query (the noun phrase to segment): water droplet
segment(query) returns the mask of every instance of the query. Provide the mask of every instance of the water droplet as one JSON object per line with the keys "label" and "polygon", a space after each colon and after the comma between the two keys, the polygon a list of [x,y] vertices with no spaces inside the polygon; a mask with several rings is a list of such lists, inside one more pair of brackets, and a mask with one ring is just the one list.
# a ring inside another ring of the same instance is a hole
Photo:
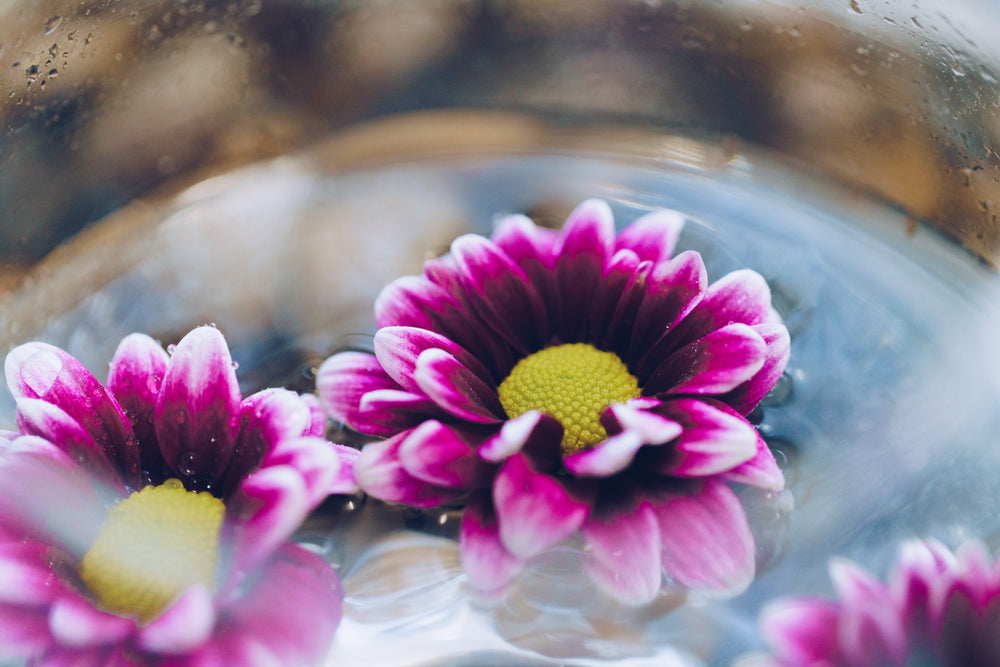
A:
{"label": "water droplet", "polygon": [[169,344],[165,350],[169,353],[167,354],[173,355],[174,351],[175,351],[177,346],[174,344]]}
{"label": "water droplet", "polygon": [[182,453],[178,456],[177,466],[178,472],[186,476],[192,476],[197,472],[198,468],[199,458],[197,453],[189,450]]}
{"label": "water droplet", "polygon": [[44,26],[44,34],[46,35],[50,34],[57,28],[61,21],[61,17],[57,15],[49,18],[45,21]]}
{"label": "water droplet", "polygon": [[148,376],[146,380],[146,388],[149,393],[154,394],[158,393],[159,389],[159,384],[156,378],[152,376]]}
{"label": "water droplet", "polygon": [[187,414],[186,410],[182,408],[178,408],[175,412],[175,419],[178,424],[182,424],[186,423],[187,419]]}
{"label": "water droplet", "polygon": [[239,368],[239,363],[236,361],[232,361],[232,367],[235,371],[236,370]]}

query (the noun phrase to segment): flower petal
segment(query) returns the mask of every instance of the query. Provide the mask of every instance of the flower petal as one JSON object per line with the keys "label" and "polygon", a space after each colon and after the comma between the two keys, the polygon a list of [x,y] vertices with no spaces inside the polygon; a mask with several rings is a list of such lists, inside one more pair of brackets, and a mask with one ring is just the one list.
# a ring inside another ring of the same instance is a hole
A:
{"label": "flower petal", "polygon": [[376,357],[385,372],[406,391],[413,392],[421,391],[414,377],[418,356],[427,349],[440,349],[452,355],[462,364],[485,382],[494,382],[486,368],[472,355],[463,348],[446,337],[438,333],[413,327],[392,326],[379,329],[374,336],[374,349]]}
{"label": "flower petal", "polygon": [[841,597],[841,612],[837,628],[839,642],[847,660],[852,664],[904,664],[907,654],[907,641],[901,619],[886,586],[849,562],[841,559],[834,559],[830,565],[831,578]]}
{"label": "flower petal", "polygon": [[681,398],[664,402],[657,412],[683,426],[683,431],[672,444],[674,454],[662,472],[685,477],[705,477],[726,472],[754,458],[758,451],[758,434],[751,424],[738,415],[701,399]]}
{"label": "flower petal", "polygon": [[555,250],[557,235],[553,230],[538,227],[524,215],[512,215],[501,221],[491,236],[491,240],[511,258],[527,276],[544,303],[548,322],[557,321],[561,316],[562,306],[555,280],[554,269],[556,261]]}
{"label": "flower petal", "polygon": [[266,455],[262,463],[262,468],[277,466],[288,466],[302,478],[311,510],[331,493],[354,493],[357,489],[357,485],[353,478],[353,465],[360,451],[341,445],[336,445],[316,436],[281,439]]}
{"label": "flower petal", "polygon": [[724,481],[746,484],[760,488],[767,491],[780,492],[785,489],[785,481],[783,473],[777,463],[773,454],[765,441],[758,433],[756,437],[756,452],[751,459],[725,472],[722,477]]}
{"label": "flower petal", "polygon": [[405,470],[399,456],[399,450],[402,443],[413,433],[412,428],[385,441],[369,443],[362,450],[354,464],[354,473],[359,486],[367,493],[384,501],[402,503],[416,507],[433,507],[455,498],[462,492],[430,484],[413,476]]}
{"label": "flower petal", "polygon": [[417,360],[415,377],[422,391],[439,406],[454,416],[474,422],[487,424],[499,422],[505,413],[495,390],[462,364],[452,355],[442,350],[433,348],[424,351]]}
{"label": "flower petal", "polygon": [[639,449],[646,444],[662,444],[675,438],[682,433],[681,424],[657,414],[638,409],[628,405],[615,404],[609,407],[607,414],[623,430],[594,447],[566,457],[564,463],[568,470],[577,475],[598,476],[605,477],[620,472],[630,465]]}
{"label": "flower petal", "polygon": [[551,335],[562,341],[583,340],[587,338],[585,329],[589,323],[590,306],[595,295],[595,291],[613,251],[615,240],[615,234],[613,214],[607,203],[597,199],[591,199],[580,204],[569,216],[557,238],[554,252],[557,257],[555,271],[559,294],[563,304],[560,319],[551,323]]}
{"label": "flower petal", "polygon": [[818,598],[797,598],[773,603],[764,608],[760,618],[761,631],[774,648],[781,665],[839,665],[847,663],[840,652],[836,631],[839,607],[835,602]]}
{"label": "flower petal", "polygon": [[67,587],[54,570],[54,564],[60,559],[51,547],[35,541],[0,542],[0,605],[15,604],[29,606],[42,606],[50,603],[68,592]]}
{"label": "flower petal", "polygon": [[326,433],[327,421],[327,416],[318,397],[314,394],[300,394],[299,397],[307,406],[310,412],[310,418],[309,425],[302,435],[310,435],[319,437],[323,437]]}
{"label": "flower petal", "polygon": [[672,394],[723,394],[750,380],[763,366],[765,360],[766,344],[756,331],[747,325],[735,323],[716,330],[676,351],[655,368],[643,386],[644,391],[653,394],[668,392]]}
{"label": "flower petal", "polygon": [[[484,461],[499,462],[527,447],[534,449],[544,449],[546,443],[555,443],[556,448],[562,437],[563,427],[557,420],[536,410],[529,410],[516,418],[506,421],[496,435],[486,440],[478,449],[478,454]],[[561,458],[561,448],[559,454]]]}
{"label": "flower petal", "polygon": [[451,429],[435,420],[429,420],[412,430],[407,438],[401,442],[398,453],[399,460],[406,472],[424,482],[442,487],[468,489],[473,479],[477,459],[475,450]]}
{"label": "flower petal", "polygon": [[752,327],[764,340],[766,347],[764,363],[759,371],[747,381],[720,398],[742,414],[749,414],[774,386],[786,368],[790,355],[790,338],[787,328],[779,323],[760,323]]}
{"label": "flower petal", "polygon": [[155,411],[157,440],[166,463],[179,479],[192,482],[197,486],[204,486],[212,483],[220,477],[229,463],[238,427],[237,419],[241,398],[233,364],[225,339],[214,326],[202,326],[188,333],[175,347],[158,398]]}
{"label": "flower petal", "polygon": [[463,513],[460,536],[462,566],[472,587],[484,594],[493,597],[501,595],[525,565],[525,561],[515,556],[506,549],[501,541],[496,517],[488,497],[471,498]]}
{"label": "flower petal", "polygon": [[703,298],[675,329],[670,335],[677,347],[698,339],[712,331],[732,323],[740,323],[754,325],[772,321],[773,313],[769,286],[761,275],[749,268],[729,273],[707,287]]}
{"label": "flower petal", "polygon": [[136,631],[136,624],[134,620],[99,610],[84,598],[74,594],[62,598],[54,603],[50,609],[49,618],[50,629],[53,636],[60,644],[75,647],[93,647],[122,641]]}
{"label": "flower petal", "polygon": [[498,518],[499,534],[505,548],[515,556],[524,559],[538,555],[553,545],[575,533],[586,519],[590,511],[589,505],[573,498],[559,482],[549,476],[533,470],[522,452],[508,458],[498,473],[493,486],[493,499]]}
{"label": "flower petal", "polygon": [[640,260],[658,263],[668,261],[673,253],[678,238],[685,222],[684,217],[676,211],[664,209],[652,212],[640,217],[623,229],[617,236],[615,246],[617,250],[626,248],[636,253]]}
{"label": "flower petal", "polygon": [[0,603],[0,658],[12,658],[30,655],[39,655],[52,646],[53,642],[48,623],[48,610],[44,607],[40,609]]}
{"label": "flower petal", "polygon": [[83,427],[120,471],[127,484],[138,485],[141,479],[140,456],[136,442],[124,412],[108,392],[80,362],[59,348],[41,342],[32,342],[15,348],[8,355],[5,362],[5,370],[8,386],[15,398],[37,398],[58,406]]}
{"label": "flower petal", "polygon": [[599,519],[592,515],[580,530],[588,550],[588,557],[585,561],[585,568],[598,587],[613,598],[626,604],[636,605],[648,603],[658,595],[662,579],[659,527],[655,514],[648,502],[642,502],[634,511]]}
{"label": "flower petal", "polygon": [[158,654],[184,654],[195,650],[209,639],[215,626],[216,616],[211,594],[205,587],[198,585],[187,590],[162,613],[147,625],[139,629],[136,639],[138,646],[147,651]]}
{"label": "flower petal", "polygon": [[154,483],[160,483],[167,472],[166,464],[157,445],[154,421],[157,399],[170,359],[169,355],[155,340],[144,334],[135,333],[125,337],[118,346],[111,362],[106,386],[125,412],[139,446],[142,469],[154,475]]}
{"label": "flower petal", "polygon": [[697,590],[715,590],[736,593],[746,588],[754,577],[754,541],[743,509],[738,498],[726,485],[713,479],[707,479],[696,493],[671,496],[654,507],[660,530],[662,564],[667,575],[686,587]]}

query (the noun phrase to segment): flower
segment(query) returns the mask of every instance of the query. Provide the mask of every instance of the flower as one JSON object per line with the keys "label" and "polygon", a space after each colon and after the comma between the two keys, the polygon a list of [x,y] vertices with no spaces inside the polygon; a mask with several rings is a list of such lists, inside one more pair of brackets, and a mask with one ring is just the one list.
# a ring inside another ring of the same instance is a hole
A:
{"label": "flower", "polygon": [[835,665],[847,667],[881,667],[911,665],[944,665],[960,667],[990,667],[1000,664],[1000,562],[991,562],[983,545],[976,541],[966,542],[954,553],[935,539],[906,541],[900,548],[897,566],[887,586],[850,561],[837,559],[830,562],[831,577],[841,599],[834,601],[809,596],[772,602],[761,614],[761,629],[776,651],[764,664],[792,667],[811,665]]}
{"label": "flower", "polygon": [[17,430],[0,438],[0,656],[28,656],[35,665],[145,665],[314,664],[323,657],[341,617],[341,586],[334,570],[321,558],[287,540],[307,513],[329,494],[355,491],[352,472],[355,451],[321,439],[325,418],[312,396],[306,399],[284,389],[267,389],[242,400],[229,350],[221,333],[208,325],[189,332],[169,355],[150,337],[135,333],[122,340],[111,363],[107,385],[103,385],[70,354],[36,341],[13,349],[5,363],[7,382],[17,401]]}
{"label": "flower", "polygon": [[455,239],[448,256],[426,262],[424,276],[399,278],[382,291],[375,304],[374,354],[344,351],[326,360],[316,375],[319,398],[333,418],[363,433],[388,438],[366,444],[354,469],[363,490],[386,501],[424,507],[467,500],[460,533],[462,561],[471,585],[489,595],[501,594],[528,560],[579,532],[586,548],[585,566],[596,585],[618,600],[638,605],[658,595],[664,570],[676,585],[698,590],[739,591],[754,577],[754,543],[742,504],[728,483],[738,482],[777,492],[784,488],[783,476],[765,443],[745,417],[780,377],[789,356],[789,336],[772,307],[767,283],[754,271],[737,271],[708,286],[702,257],[691,250],[670,258],[683,221],[674,211],[653,212],[616,234],[611,209],[600,200],[581,203],[559,232],[539,228],[523,215],[506,218],[489,239],[472,234]]}

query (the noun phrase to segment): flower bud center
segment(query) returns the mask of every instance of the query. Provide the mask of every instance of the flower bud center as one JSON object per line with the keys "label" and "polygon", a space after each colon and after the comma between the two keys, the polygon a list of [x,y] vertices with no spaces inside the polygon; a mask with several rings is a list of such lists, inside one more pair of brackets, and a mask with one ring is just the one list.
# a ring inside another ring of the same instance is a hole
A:
{"label": "flower bud center", "polygon": [[616,354],[598,349],[584,342],[549,347],[530,355],[519,361],[498,389],[500,401],[509,417],[514,418],[530,410],[537,410],[555,417],[565,427],[561,446],[566,455],[585,449],[604,440],[608,436],[600,421],[600,416],[609,405],[641,396],[637,378],[630,374],[626,366]]}
{"label": "flower bud center", "polygon": [[187,491],[179,480],[171,479],[158,486],[148,486],[119,502],[108,511],[97,538],[80,563],[80,576],[102,610],[125,616],[135,616],[142,623],[152,620],[186,590],[197,583],[212,589],[218,558],[219,536],[225,511],[224,503],[209,493]]}

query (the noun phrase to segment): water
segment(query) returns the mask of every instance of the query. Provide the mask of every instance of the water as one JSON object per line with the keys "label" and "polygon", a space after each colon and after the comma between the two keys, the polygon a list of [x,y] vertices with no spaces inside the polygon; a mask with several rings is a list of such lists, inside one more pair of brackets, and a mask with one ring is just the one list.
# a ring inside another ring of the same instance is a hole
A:
{"label": "water", "polygon": [[[758,540],[758,578],[744,594],[730,601],[665,593],[647,609],[622,608],[597,596],[575,566],[579,544],[563,544],[524,573],[507,601],[494,607],[472,600],[461,576],[456,542],[460,513],[454,508],[420,512],[390,508],[362,497],[331,499],[298,536],[337,565],[346,585],[345,616],[328,664],[397,664],[406,655],[411,665],[560,664],[725,664],[744,651],[762,648],[753,623],[762,604],[777,595],[830,592],[825,560],[837,553],[883,574],[901,538],[934,534],[952,546],[972,535],[1000,548],[996,482],[1000,469],[998,360],[989,335],[996,323],[997,277],[937,234],[860,195],[812,180],[766,156],[688,139],[661,137],[637,150],[595,149],[577,141],[535,152],[440,151],[432,156],[382,154],[377,162],[344,164],[326,147],[221,175],[151,202],[125,209],[61,250],[0,307],[0,348],[37,338],[63,346],[101,377],[120,337],[140,330],[170,344],[195,325],[214,322],[229,339],[244,394],[274,383],[310,392],[314,368],[333,350],[371,347],[373,299],[383,285],[400,275],[419,272],[423,259],[445,251],[451,239],[468,230],[487,234],[499,214],[527,211],[543,224],[558,225],[575,203],[592,196],[609,200],[621,225],[657,206],[677,209],[690,218],[677,247],[702,252],[712,280],[745,266],[764,274],[792,336],[792,356],[786,375],[755,417],[785,467],[793,499],[743,493]],[[13,427],[13,402],[5,392],[0,399],[0,427]]]}

